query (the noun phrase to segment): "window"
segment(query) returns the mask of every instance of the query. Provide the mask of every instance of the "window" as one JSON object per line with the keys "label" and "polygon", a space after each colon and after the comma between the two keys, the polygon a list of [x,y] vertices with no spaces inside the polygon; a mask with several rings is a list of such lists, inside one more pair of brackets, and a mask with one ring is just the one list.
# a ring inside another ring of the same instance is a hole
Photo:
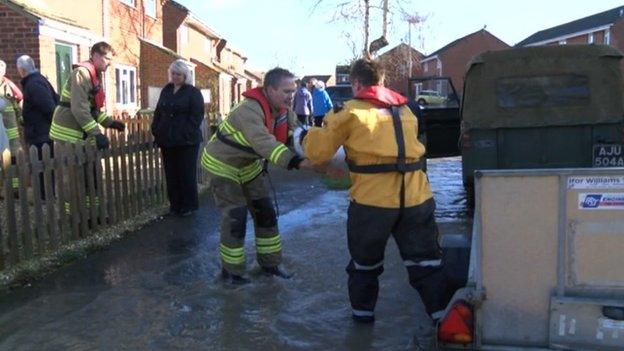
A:
{"label": "window", "polygon": [[428,72],[428,65],[429,67],[428,63],[429,62],[425,63],[424,62],[424,67],[423,71],[426,72]]}
{"label": "window", "polygon": [[608,28],[605,32],[603,43],[606,44],[610,44],[610,31]]}
{"label": "window", "polygon": [[589,34],[588,35],[588,43],[590,44],[594,43],[594,35],[595,34],[591,33]]}
{"label": "window", "polygon": [[[144,0],[144,10],[146,14],[147,15],[151,17],[156,18],[156,0]],[[130,0],[132,1],[134,0]]]}
{"label": "window", "polygon": [[560,45],[566,45],[567,43],[568,42],[564,39],[565,40],[561,40],[557,43]]}
{"label": "window", "polygon": [[136,98],[136,67],[116,65],[115,71],[116,85],[116,104],[124,106],[136,106],[137,101]]}
{"label": "window", "polygon": [[179,29],[180,39],[180,43],[186,44],[187,42],[188,44],[188,27],[185,25],[181,25]]}
{"label": "window", "polygon": [[497,83],[496,90],[498,106],[505,108],[534,107],[571,106],[590,104],[589,80],[586,76],[569,74],[571,75],[542,76],[538,77],[522,77],[506,78],[500,79]]}
{"label": "window", "polygon": [[135,0],[119,0],[123,3],[130,6],[135,7]]}

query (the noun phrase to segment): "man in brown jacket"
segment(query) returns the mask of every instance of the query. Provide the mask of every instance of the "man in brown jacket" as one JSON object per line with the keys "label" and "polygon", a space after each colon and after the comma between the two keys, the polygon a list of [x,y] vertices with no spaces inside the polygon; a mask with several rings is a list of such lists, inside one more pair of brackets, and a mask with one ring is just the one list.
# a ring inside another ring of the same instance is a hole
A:
{"label": "man in brown jacket", "polygon": [[244,248],[244,240],[246,232],[247,212],[250,211],[254,220],[257,259],[264,273],[285,278],[290,278],[280,266],[282,255],[281,241],[277,226],[277,216],[265,184],[264,160],[283,168],[289,169],[310,168],[309,162],[299,157],[285,146],[291,127],[297,122],[291,107],[296,87],[293,74],[281,68],[274,68],[265,74],[264,87],[249,90],[243,94],[246,98],[230,112],[227,118],[219,126],[216,134],[207,144],[202,155],[202,165],[211,175],[211,189],[221,214],[221,236],[220,251],[223,278],[234,284],[243,284],[249,281],[243,277],[246,262]]}

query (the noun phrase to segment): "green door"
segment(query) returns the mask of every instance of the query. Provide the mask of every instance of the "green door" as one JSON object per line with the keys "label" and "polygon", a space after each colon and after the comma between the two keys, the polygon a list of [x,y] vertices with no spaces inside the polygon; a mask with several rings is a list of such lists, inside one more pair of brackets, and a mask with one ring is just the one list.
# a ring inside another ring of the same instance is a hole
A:
{"label": "green door", "polygon": [[56,85],[57,87],[57,91],[60,95],[63,85],[68,78],[71,71],[72,61],[72,47],[70,46],[59,44],[55,44],[56,64],[57,80]]}

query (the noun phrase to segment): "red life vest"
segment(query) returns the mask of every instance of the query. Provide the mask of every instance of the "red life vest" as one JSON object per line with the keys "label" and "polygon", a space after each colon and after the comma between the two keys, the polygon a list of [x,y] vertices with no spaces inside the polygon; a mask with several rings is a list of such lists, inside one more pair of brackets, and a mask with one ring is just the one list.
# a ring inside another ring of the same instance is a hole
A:
{"label": "red life vest", "polygon": [[265,96],[261,87],[257,87],[246,91],[242,94],[244,97],[252,99],[260,103],[264,114],[264,123],[269,132],[274,135],[277,140],[282,143],[286,143],[288,135],[288,126],[287,109],[280,109],[279,114],[276,120],[271,113],[271,111],[267,97]]}
{"label": "red life vest", "polygon": [[105,93],[103,88],[101,84],[95,67],[91,61],[84,61],[77,64],[73,65],[73,68],[82,67],[86,68],[88,70],[93,88],[90,93],[92,97],[95,108],[100,108],[104,107],[105,103]]}
{"label": "red life vest", "polygon": [[5,76],[3,78],[2,76],[2,81],[11,91],[13,98],[18,102],[19,102],[23,99],[23,95],[19,88],[10,80]]}

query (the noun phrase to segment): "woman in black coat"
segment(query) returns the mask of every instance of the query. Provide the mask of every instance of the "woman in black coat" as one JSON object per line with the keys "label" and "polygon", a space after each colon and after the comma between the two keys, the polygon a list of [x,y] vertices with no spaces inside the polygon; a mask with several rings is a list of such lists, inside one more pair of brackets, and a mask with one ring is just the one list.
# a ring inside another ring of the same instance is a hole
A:
{"label": "woman in black coat", "polygon": [[199,146],[202,141],[200,126],[204,117],[204,104],[203,97],[200,91],[192,85],[192,78],[190,70],[183,60],[176,60],[169,67],[170,82],[162,89],[155,112],[151,128],[156,144],[160,147],[166,176],[168,196],[170,203],[170,213],[185,217],[198,209],[197,170],[197,163]]}

